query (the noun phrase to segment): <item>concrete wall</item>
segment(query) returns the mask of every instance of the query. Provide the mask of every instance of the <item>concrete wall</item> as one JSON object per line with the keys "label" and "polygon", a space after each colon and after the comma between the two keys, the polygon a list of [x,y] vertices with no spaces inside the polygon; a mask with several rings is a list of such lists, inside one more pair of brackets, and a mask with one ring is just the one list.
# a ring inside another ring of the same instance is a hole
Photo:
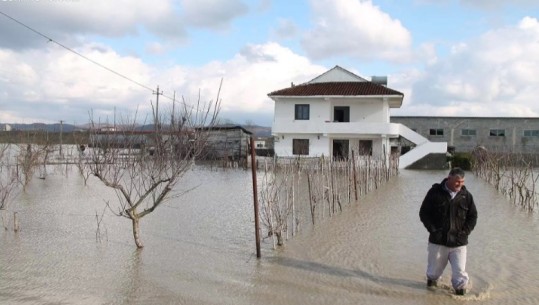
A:
{"label": "concrete wall", "polygon": [[[460,152],[470,152],[477,146],[483,146],[488,149],[494,151],[525,153],[535,153],[539,152],[539,118],[510,118],[488,117],[438,117],[416,116],[390,116],[391,123],[400,123],[415,131],[433,142],[447,142],[448,148],[454,147],[455,151]],[[494,129],[505,131],[505,136],[491,136],[490,131]],[[430,135],[430,129],[439,129],[443,130],[443,135]],[[468,130],[475,130],[475,135],[470,135],[462,134]],[[533,136],[526,136],[525,131],[534,134]]]}

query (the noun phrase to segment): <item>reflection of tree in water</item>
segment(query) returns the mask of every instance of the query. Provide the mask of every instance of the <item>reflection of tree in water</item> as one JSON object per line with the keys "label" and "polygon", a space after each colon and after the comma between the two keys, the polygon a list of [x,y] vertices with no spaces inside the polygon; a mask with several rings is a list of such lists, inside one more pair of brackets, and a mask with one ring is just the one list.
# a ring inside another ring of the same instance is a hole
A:
{"label": "reflection of tree in water", "polygon": [[0,144],[0,210],[3,226],[6,231],[10,226],[10,218],[13,221],[12,226],[14,231],[18,231],[18,227],[17,212],[13,211],[13,217],[11,218],[9,214],[11,208],[21,190],[21,182],[17,166],[14,161],[14,156],[12,156],[12,146],[9,144]]}
{"label": "reflection of tree in water", "polygon": [[131,258],[125,261],[125,265],[123,275],[123,281],[120,288],[121,292],[117,295],[122,299],[117,301],[121,304],[130,304],[140,302],[140,296],[144,294],[140,292],[143,286],[141,277],[142,255],[141,251],[137,249],[132,253]]}

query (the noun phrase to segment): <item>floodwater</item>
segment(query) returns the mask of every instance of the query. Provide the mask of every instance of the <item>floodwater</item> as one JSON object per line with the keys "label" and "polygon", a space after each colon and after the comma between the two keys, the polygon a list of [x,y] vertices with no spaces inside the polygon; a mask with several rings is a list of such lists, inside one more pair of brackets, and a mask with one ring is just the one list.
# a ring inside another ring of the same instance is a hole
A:
{"label": "floodwater", "polygon": [[[530,214],[512,205],[487,184],[468,173],[465,182],[475,198],[479,214],[478,224],[471,236],[468,251],[468,270],[472,283],[471,291],[465,296],[454,296],[448,287],[430,291],[425,288],[427,234],[418,218],[419,206],[427,189],[446,175],[446,171],[403,171],[384,186],[361,198],[358,202],[346,207],[343,213],[323,220],[314,227],[304,226],[300,233],[286,241],[285,247],[275,250],[270,239],[262,240],[262,259],[256,259],[255,251],[251,172],[239,170],[215,171],[198,168],[188,174],[184,189],[199,185],[196,189],[160,207],[141,221],[142,238],[145,248],[137,252],[132,237],[130,220],[115,216],[107,209],[100,225],[98,242],[96,214],[102,215],[106,200],[113,202],[115,195],[92,179],[87,187],[74,171],[66,177],[58,173],[49,174],[46,180],[36,179],[12,208],[18,212],[20,231],[14,232],[12,228],[0,231],[0,304],[448,304],[539,304],[539,225],[537,213]],[[447,287],[450,283],[448,266],[442,281]]]}

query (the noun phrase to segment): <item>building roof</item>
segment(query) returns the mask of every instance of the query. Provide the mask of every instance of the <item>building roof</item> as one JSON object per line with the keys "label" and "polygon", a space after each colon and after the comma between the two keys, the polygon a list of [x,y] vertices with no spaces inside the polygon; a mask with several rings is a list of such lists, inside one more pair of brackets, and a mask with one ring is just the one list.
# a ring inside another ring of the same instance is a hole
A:
{"label": "building roof", "polygon": [[341,67],[337,65],[335,67],[318,76],[307,83],[314,83],[329,82],[336,81],[334,82],[353,81],[367,81],[367,80]]}
{"label": "building roof", "polygon": [[486,119],[490,120],[497,119],[506,120],[510,119],[523,120],[535,120],[539,119],[539,117],[528,117],[506,116],[483,116],[485,117],[477,116],[438,116],[418,115],[391,115],[391,118],[417,119],[454,119],[465,120]]}
{"label": "building roof", "polygon": [[309,83],[294,86],[287,88],[274,91],[267,95],[271,97],[276,96],[374,96],[393,95],[404,96],[404,94],[395,90],[367,81],[356,81],[354,82],[331,82]]}
{"label": "building roof", "polygon": [[216,125],[209,127],[199,127],[194,129],[205,130],[210,130],[214,131],[225,130],[241,130],[245,133],[250,135],[253,134],[252,132],[239,125],[229,124],[224,124],[220,125]]}

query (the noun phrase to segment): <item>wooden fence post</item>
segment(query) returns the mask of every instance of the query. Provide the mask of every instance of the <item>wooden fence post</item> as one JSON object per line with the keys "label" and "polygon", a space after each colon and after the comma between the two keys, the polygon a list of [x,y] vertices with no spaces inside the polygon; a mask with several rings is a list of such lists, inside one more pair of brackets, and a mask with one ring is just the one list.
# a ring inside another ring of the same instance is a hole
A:
{"label": "wooden fence post", "polygon": [[261,258],[260,242],[259,221],[258,193],[257,188],[256,165],[255,167],[256,162],[254,145],[254,141],[253,137],[250,138],[251,152],[251,162],[253,190],[254,211],[255,223],[255,232],[256,248],[257,258]]}

